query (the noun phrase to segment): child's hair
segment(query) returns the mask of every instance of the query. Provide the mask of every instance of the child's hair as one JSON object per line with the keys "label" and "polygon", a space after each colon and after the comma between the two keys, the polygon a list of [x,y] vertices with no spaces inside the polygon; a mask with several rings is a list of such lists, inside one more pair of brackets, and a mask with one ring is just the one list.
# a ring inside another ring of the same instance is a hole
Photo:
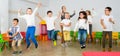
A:
{"label": "child's hair", "polygon": [[33,9],[31,8],[26,8],[31,10]]}
{"label": "child's hair", "polygon": [[65,8],[64,4],[61,8],[62,9],[62,13],[64,13],[63,8],[64,6]]}
{"label": "child's hair", "polygon": [[92,15],[90,10],[87,10],[85,11],[89,13],[89,15]]}
{"label": "child's hair", "polygon": [[104,9],[109,9],[107,10],[112,11],[112,8],[111,7],[107,7]]}
{"label": "child's hair", "polygon": [[65,14],[69,14],[69,12],[65,12]]}
{"label": "child's hair", "polygon": [[53,12],[49,10],[48,12],[47,10],[47,14],[51,13]]}
{"label": "child's hair", "polygon": [[18,18],[14,18],[13,21],[15,21],[19,22]]}
{"label": "child's hair", "polygon": [[[84,19],[88,20],[87,19],[87,13],[85,11],[81,11],[80,10],[79,15],[82,13],[84,15]],[[80,18],[80,15],[78,18],[78,20],[81,19],[83,18]]]}

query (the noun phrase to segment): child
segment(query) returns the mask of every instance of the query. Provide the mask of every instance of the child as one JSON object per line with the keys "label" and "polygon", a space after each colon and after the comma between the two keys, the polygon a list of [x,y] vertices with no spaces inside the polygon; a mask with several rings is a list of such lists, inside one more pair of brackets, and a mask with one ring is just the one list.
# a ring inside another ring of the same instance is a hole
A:
{"label": "child", "polygon": [[[61,13],[61,20],[65,19],[65,12],[67,12],[66,7],[67,6],[62,6],[61,9],[62,10]],[[64,40],[63,28],[62,24],[61,26],[62,38],[61,42],[62,44],[63,46],[65,41]],[[71,15],[70,16],[71,19],[75,14],[75,10],[74,13]]]}
{"label": "child", "polygon": [[[19,20],[16,18],[14,18],[13,21],[13,25],[8,31],[8,33],[11,33],[12,41],[12,47],[14,51],[13,54],[18,54],[16,53],[21,54],[22,52],[21,45],[22,37],[20,33],[20,29],[18,25]],[[16,44],[17,42],[17,46],[16,48]],[[18,51],[17,49],[18,46]]]}
{"label": "child", "polygon": [[112,8],[110,7],[106,7],[105,10],[105,15],[103,15],[100,21],[103,29],[103,34],[102,43],[103,51],[105,51],[105,44],[107,33],[109,37],[109,46],[108,51],[111,51],[112,45],[112,24],[114,24],[113,16],[110,14],[112,10]]}
{"label": "child", "polygon": [[93,42],[92,35],[92,22],[93,16],[92,18],[91,11],[90,10],[86,10],[88,20],[89,26],[89,32],[91,40],[91,42]]}
{"label": "child", "polygon": [[81,45],[81,49],[85,48],[86,46],[85,42],[86,42],[87,33],[89,33],[89,27],[87,17],[87,15],[85,11],[81,11],[79,14],[78,21],[76,24],[74,31],[74,32],[78,31],[76,30],[79,29],[78,32],[79,35],[78,40],[79,40]]}
{"label": "child", "polygon": [[65,43],[64,43],[67,47],[68,43],[66,42],[70,42],[71,38],[70,40],[70,27],[71,25],[70,16],[68,12],[65,12],[65,19],[62,20],[60,25],[63,26],[63,32],[64,36],[63,34]]}
{"label": "child", "polygon": [[56,45],[56,41],[54,37],[55,25],[55,19],[59,18],[60,17],[60,13],[58,16],[53,16],[52,14],[54,13],[51,11],[47,11],[47,16],[43,19],[38,13],[37,15],[40,20],[45,20],[47,24],[48,37],[49,40],[53,40],[54,44],[55,47]]}
{"label": "child", "polygon": [[33,42],[35,44],[35,48],[39,47],[38,46],[38,44],[35,38],[35,27],[36,29],[35,24],[35,15],[37,11],[41,4],[39,3],[37,7],[38,8],[34,8],[36,9],[32,12],[32,8],[28,8],[26,12],[28,13],[24,15],[22,15],[20,14],[21,10],[18,11],[18,17],[23,18],[26,20],[27,24],[26,38],[27,48],[29,48],[30,44],[29,36],[30,38]]}

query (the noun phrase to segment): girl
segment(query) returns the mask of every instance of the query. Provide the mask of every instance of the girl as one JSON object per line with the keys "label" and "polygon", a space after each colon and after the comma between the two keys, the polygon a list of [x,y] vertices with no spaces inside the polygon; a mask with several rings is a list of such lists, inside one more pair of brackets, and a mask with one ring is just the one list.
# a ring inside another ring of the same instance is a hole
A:
{"label": "girl", "polygon": [[93,42],[92,35],[92,18],[93,18],[90,10],[86,10],[87,16],[88,18],[89,30],[91,41],[92,42]]}
{"label": "girl", "polygon": [[88,24],[87,15],[85,11],[80,11],[82,12],[79,12],[78,22],[76,24],[74,31],[74,32],[78,31],[76,30],[79,29],[78,32],[79,36],[78,40],[80,41],[81,49],[85,48],[86,47],[85,42],[86,42],[87,32],[89,33],[89,29],[88,31],[89,27],[88,28],[89,25]]}

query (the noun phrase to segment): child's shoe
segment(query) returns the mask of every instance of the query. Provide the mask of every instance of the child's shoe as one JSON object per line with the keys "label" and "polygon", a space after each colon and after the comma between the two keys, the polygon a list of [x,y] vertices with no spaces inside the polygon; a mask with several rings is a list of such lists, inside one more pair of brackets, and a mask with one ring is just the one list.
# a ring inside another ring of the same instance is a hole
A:
{"label": "child's shoe", "polygon": [[19,52],[15,51],[11,54],[17,54]]}
{"label": "child's shoe", "polygon": [[57,44],[56,40],[53,41],[55,47]]}
{"label": "child's shoe", "polygon": [[108,51],[111,52],[113,50],[110,48],[108,48]]}

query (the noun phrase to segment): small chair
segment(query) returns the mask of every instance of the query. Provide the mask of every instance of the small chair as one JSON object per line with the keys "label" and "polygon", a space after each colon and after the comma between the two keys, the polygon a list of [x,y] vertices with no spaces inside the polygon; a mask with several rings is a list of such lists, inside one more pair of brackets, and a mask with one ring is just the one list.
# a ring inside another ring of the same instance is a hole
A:
{"label": "small chair", "polygon": [[115,40],[115,44],[117,44],[117,41],[119,37],[119,33],[117,32],[112,32],[112,39]]}
{"label": "small chair", "polygon": [[102,36],[103,35],[102,32],[96,32],[95,35],[95,39],[94,37],[95,41],[97,39],[99,39],[100,43],[101,46]]}
{"label": "small chair", "polygon": [[26,43],[26,32],[20,32],[23,38],[24,43]]}
{"label": "small chair", "polygon": [[5,47],[8,47],[10,50],[9,43],[10,39],[6,33],[4,34],[0,34],[0,46],[1,44],[0,48],[0,52],[3,51],[4,46]]}

